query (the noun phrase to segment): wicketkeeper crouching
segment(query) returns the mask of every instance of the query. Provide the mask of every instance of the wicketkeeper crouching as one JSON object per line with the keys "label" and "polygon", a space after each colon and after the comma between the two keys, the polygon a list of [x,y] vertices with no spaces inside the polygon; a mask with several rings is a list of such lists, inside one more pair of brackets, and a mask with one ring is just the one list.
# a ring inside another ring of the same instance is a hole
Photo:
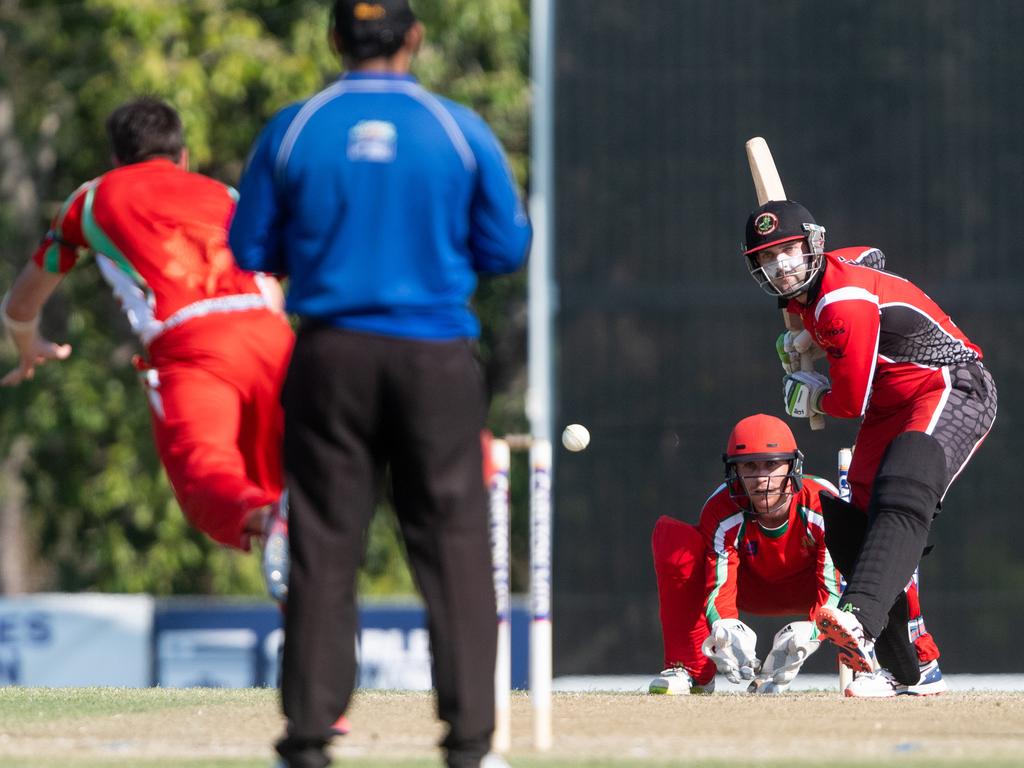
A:
{"label": "wicketkeeper crouching", "polygon": [[[839,598],[839,575],[825,546],[819,494],[839,495],[830,482],[802,474],[802,455],[788,426],[778,418],[760,414],[743,419],[732,430],[724,456],[725,480],[704,504],[697,526],[663,515],[653,528],[652,547],[658,585],[666,669],[649,684],[653,694],[712,693],[716,669],[733,683],[750,680],[749,693],[781,693],[788,688],[806,659],[820,646],[812,616],[821,605],[835,605]],[[808,618],[787,623],[775,634],[771,648],[762,662],[756,655],[756,633],[739,618],[739,610],[759,615],[801,615]]]}

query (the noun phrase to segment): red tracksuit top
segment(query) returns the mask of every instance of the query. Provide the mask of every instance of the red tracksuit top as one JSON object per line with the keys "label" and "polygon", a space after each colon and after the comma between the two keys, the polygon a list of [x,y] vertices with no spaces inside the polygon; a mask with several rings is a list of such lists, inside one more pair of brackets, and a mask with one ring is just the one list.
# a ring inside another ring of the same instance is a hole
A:
{"label": "red tracksuit top", "polygon": [[707,556],[707,594],[705,610],[709,624],[721,618],[738,618],[737,587],[739,572],[744,571],[752,578],[767,584],[786,584],[802,577],[816,584],[818,597],[808,614],[809,619],[822,604],[837,604],[839,597],[839,575],[825,546],[823,521],[819,493],[824,490],[837,497],[839,492],[830,482],[818,477],[804,476],[801,490],[791,498],[789,516],[786,526],[776,531],[766,531],[731,498],[726,484],[721,485],[703,506],[698,525],[705,540]]}
{"label": "red tracksuit top", "polygon": [[786,310],[802,317],[804,325],[828,355],[831,390],[821,400],[822,411],[839,419],[863,416],[870,403],[873,410],[887,411],[900,408],[917,394],[934,387],[943,367],[982,359],[981,349],[970,341],[943,310],[919,288],[902,277],[869,265],[884,262],[880,250],[854,246],[825,253],[824,273],[816,298],[805,306],[791,299]]}

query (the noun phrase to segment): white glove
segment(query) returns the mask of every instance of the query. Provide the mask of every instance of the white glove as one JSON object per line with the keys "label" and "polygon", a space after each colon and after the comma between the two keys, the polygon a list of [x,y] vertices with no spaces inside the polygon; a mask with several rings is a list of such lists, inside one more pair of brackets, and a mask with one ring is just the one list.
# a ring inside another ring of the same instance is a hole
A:
{"label": "white glove", "polygon": [[790,416],[800,418],[809,417],[813,414],[823,413],[820,404],[822,397],[832,388],[828,377],[816,371],[797,371],[784,376],[784,403],[786,411]]}
{"label": "white glove", "polygon": [[725,676],[731,683],[739,683],[741,679],[752,680],[759,665],[756,655],[756,634],[749,626],[737,619],[719,619],[712,624],[710,636],[703,643],[702,650],[705,655],[714,661],[719,672]]}
{"label": "white glove", "polygon": [[799,621],[788,624],[778,631],[774,637],[772,649],[748,689],[749,693],[781,693],[787,689],[799,671],[806,658],[814,652],[820,645],[815,625],[809,621]]}

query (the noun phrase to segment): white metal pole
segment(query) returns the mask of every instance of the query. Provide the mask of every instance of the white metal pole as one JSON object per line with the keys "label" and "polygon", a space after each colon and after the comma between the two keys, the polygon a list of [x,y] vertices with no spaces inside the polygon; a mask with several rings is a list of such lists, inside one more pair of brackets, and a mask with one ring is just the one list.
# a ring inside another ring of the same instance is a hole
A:
{"label": "white metal pole", "polygon": [[531,448],[531,566],[530,686],[534,718],[534,747],[541,751],[550,749],[552,742],[551,690],[553,673],[551,607],[552,585],[552,472],[553,396],[554,388],[552,331],[555,308],[552,257],[553,247],[553,25],[555,0],[531,0],[531,78],[532,84],[531,161],[529,212],[534,230],[528,277],[528,381],[526,409],[534,442]]}
{"label": "white metal pole", "polygon": [[555,291],[552,259],[553,241],[553,15],[555,0],[531,0],[531,72],[532,106],[529,210],[533,229],[533,240],[528,271],[528,387],[526,397],[526,409],[533,438],[551,440],[553,433],[553,414],[552,410],[554,379],[553,368],[552,330],[555,307]]}

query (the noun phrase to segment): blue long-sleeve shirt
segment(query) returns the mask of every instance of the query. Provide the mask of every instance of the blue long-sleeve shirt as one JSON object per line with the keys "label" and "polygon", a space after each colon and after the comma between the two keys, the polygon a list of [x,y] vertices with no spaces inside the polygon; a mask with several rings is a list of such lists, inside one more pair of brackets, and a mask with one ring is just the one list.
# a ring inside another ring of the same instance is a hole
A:
{"label": "blue long-sleeve shirt", "polygon": [[507,273],[523,265],[532,232],[499,142],[484,121],[470,109],[426,91],[409,75],[349,73],[304,103],[289,106],[275,115],[259,135],[240,183],[240,199],[230,227],[229,242],[241,267],[289,277],[287,311],[352,330],[415,339],[447,339],[479,336],[479,323],[468,304],[480,273]]}

